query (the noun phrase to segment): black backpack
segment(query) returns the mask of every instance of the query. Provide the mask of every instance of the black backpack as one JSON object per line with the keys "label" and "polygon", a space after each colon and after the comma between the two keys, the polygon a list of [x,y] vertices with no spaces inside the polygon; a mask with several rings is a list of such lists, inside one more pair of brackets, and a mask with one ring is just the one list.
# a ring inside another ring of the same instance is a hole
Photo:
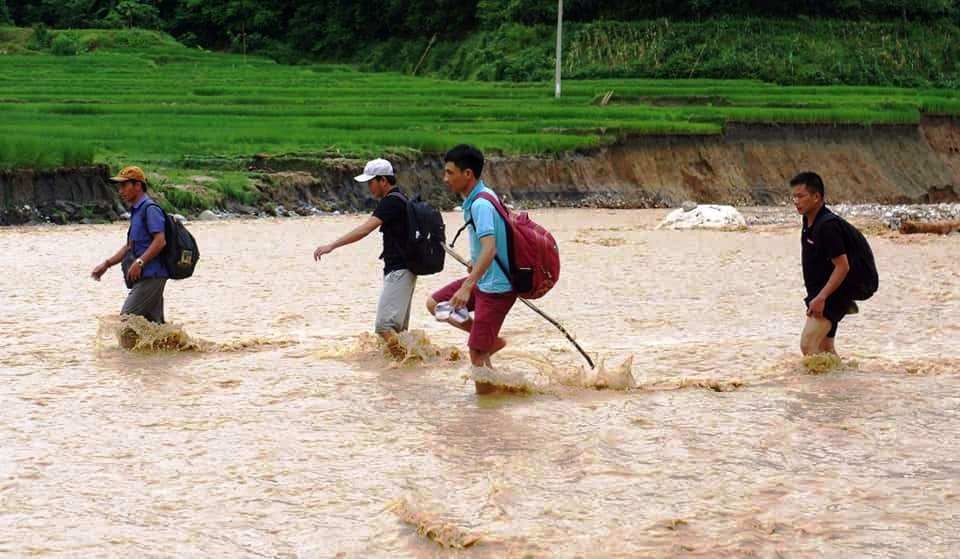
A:
{"label": "black backpack", "polygon": [[403,199],[406,204],[407,214],[407,229],[408,233],[404,249],[404,253],[407,269],[417,275],[428,275],[437,273],[443,270],[446,254],[444,249],[445,237],[445,225],[441,214],[418,195],[411,199],[407,198],[401,191],[390,193]]}
{"label": "black backpack", "polygon": [[862,233],[854,226],[840,217],[834,214],[827,216],[824,222],[834,219],[838,220],[840,224],[845,246],[853,248],[855,252],[848,256],[850,263],[850,286],[854,300],[862,301],[871,298],[878,289],[879,285],[879,279],[874,256],[871,247]]}
{"label": "black backpack", "polygon": [[[172,216],[168,214],[156,203],[152,203],[147,206],[156,206],[163,213],[165,220],[165,235],[166,245],[158,257],[166,268],[170,279],[178,280],[191,277],[199,259],[199,250],[195,239],[182,223]],[[146,208],[144,208],[142,219],[146,220]]]}

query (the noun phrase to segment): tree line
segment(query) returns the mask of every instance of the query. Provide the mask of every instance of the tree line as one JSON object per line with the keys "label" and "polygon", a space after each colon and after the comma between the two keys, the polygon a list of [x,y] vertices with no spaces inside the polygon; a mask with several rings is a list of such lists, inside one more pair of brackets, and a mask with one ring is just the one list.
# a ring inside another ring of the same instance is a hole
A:
{"label": "tree line", "polygon": [[[472,32],[494,30],[506,24],[538,25],[556,21],[557,0],[331,0],[279,0],[267,3],[256,0],[0,0],[0,23],[28,26],[39,24],[57,28],[136,27],[167,31],[186,44],[240,51],[272,51],[289,56],[342,57],[385,39],[433,37],[455,41]],[[564,19],[571,22],[630,21],[666,18],[671,20],[692,21],[722,17],[821,18],[922,21],[947,20],[960,23],[960,0],[784,0],[776,3],[763,0],[564,0]]]}

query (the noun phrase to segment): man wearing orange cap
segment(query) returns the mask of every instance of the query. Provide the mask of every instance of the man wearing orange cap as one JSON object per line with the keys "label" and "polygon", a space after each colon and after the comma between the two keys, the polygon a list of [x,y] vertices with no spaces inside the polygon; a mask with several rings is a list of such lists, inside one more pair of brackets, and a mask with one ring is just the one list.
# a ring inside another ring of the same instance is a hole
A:
{"label": "man wearing orange cap", "polygon": [[124,278],[130,291],[120,314],[140,315],[152,322],[164,323],[163,292],[168,277],[168,273],[161,259],[157,259],[166,244],[165,231],[166,218],[162,209],[146,194],[147,182],[144,172],[137,166],[127,166],[118,175],[109,179],[117,186],[120,197],[131,208],[130,225],[125,244],[113,255],[93,269],[91,276],[98,281],[109,268],[119,263],[123,264]]}

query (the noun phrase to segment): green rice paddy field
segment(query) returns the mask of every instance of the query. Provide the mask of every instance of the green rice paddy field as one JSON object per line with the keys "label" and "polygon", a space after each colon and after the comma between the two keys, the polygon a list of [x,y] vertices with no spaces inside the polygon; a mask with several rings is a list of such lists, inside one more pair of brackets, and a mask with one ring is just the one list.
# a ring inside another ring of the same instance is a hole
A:
{"label": "green rice paddy field", "polygon": [[628,134],[719,134],[729,122],[791,123],[916,124],[923,113],[960,115],[959,91],[873,87],[785,87],[754,81],[680,80],[565,80],[562,99],[553,98],[553,83],[456,82],[390,73],[365,73],[340,65],[284,66],[263,58],[217,53],[184,47],[165,35],[153,32],[65,31],[82,47],[78,55],[62,56],[3,47],[5,38],[10,45],[26,31],[8,27],[0,33],[0,85],[0,167],[45,167],[95,162],[117,165],[131,161],[155,169],[211,169],[242,171],[252,155],[259,153],[362,157],[385,153],[438,152],[463,141],[508,154],[532,154],[592,147],[614,142]]}

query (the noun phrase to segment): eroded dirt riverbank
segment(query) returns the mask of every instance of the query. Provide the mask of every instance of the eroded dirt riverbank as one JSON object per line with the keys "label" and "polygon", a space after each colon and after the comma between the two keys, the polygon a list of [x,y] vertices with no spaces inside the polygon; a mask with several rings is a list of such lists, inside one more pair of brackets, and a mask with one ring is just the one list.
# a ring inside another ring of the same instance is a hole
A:
{"label": "eroded dirt riverbank", "polygon": [[[788,196],[787,181],[799,171],[815,170],[825,178],[831,202],[866,203],[935,203],[960,201],[960,125],[955,118],[927,117],[918,125],[888,126],[812,125],[778,126],[731,124],[721,136],[647,136],[624,139],[616,145],[596,150],[545,156],[511,157],[490,153],[484,178],[512,203],[529,207],[564,206],[615,208],[676,207],[686,200],[744,206],[786,204]],[[234,164],[249,174],[250,187],[259,197],[259,203],[249,206],[226,197],[216,209],[244,215],[309,215],[322,212],[363,210],[373,204],[365,187],[352,181],[364,161],[345,159],[315,159],[287,156],[259,156]],[[46,171],[0,171],[3,207],[0,223],[68,222],[116,219],[123,211],[105,180],[109,171],[103,167]],[[412,159],[395,159],[400,185],[444,208],[450,209],[459,202],[442,187],[442,156],[434,154]],[[165,186],[204,195],[210,175],[218,171],[207,169],[187,181],[167,181],[159,175],[154,178]]]}

